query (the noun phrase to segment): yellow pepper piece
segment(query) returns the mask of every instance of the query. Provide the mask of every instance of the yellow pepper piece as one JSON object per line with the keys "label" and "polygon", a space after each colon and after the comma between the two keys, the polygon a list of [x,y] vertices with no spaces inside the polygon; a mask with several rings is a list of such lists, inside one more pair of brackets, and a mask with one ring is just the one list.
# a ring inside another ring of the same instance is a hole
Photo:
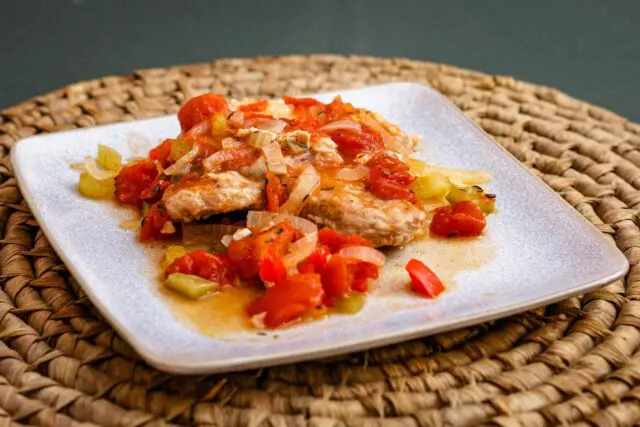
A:
{"label": "yellow pepper piece", "polygon": [[93,199],[107,199],[113,197],[115,190],[115,183],[113,177],[105,180],[97,180],[88,173],[86,172],[81,173],[78,185],[78,191],[85,197]]}
{"label": "yellow pepper piece", "polygon": [[230,132],[227,121],[225,117],[222,113],[215,113],[211,118],[211,133],[213,137],[218,138],[223,138],[229,135]]}
{"label": "yellow pepper piece", "polygon": [[416,180],[411,187],[417,198],[424,202],[435,199],[440,199],[446,196],[453,187],[450,180],[444,175],[436,172],[433,172],[418,176]]}
{"label": "yellow pepper piece", "polygon": [[171,245],[166,248],[165,256],[163,262],[163,269],[165,269],[171,265],[175,260],[187,254],[188,252],[186,248],[182,246],[176,245]]}
{"label": "yellow pepper piece", "polygon": [[98,165],[106,169],[114,171],[119,172],[121,168],[121,163],[122,159],[120,154],[114,149],[105,145],[99,144],[98,147],[98,152],[97,161]]}
{"label": "yellow pepper piece", "polygon": [[171,141],[171,145],[169,159],[175,162],[185,155],[191,150],[191,145],[187,141],[176,139]]}

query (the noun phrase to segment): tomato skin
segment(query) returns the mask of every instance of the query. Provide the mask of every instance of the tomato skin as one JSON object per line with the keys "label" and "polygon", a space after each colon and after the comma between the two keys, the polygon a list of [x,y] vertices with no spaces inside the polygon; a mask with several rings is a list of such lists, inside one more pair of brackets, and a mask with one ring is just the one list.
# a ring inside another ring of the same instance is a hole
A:
{"label": "tomato skin", "polygon": [[468,237],[472,237],[480,235],[486,226],[486,220],[483,212],[472,202],[467,201],[457,203],[452,206],[447,206],[436,209],[435,213],[430,225],[430,230],[433,234],[445,237],[453,237],[457,236]]}
{"label": "tomato skin", "polygon": [[238,111],[247,112],[260,112],[264,111],[267,107],[268,105],[268,101],[264,100],[260,100],[249,104],[242,105],[237,108]]}
{"label": "tomato skin", "polygon": [[167,221],[171,220],[169,216],[163,208],[162,208],[156,203],[149,209],[143,219],[139,237],[141,241],[148,241],[161,240],[166,238],[169,236],[161,232],[161,231]]}
{"label": "tomato skin", "polygon": [[164,168],[168,167],[171,163],[170,159],[169,159],[171,151],[172,139],[165,139],[161,144],[150,150],[149,155],[150,160],[157,160]]}
{"label": "tomato skin", "polygon": [[298,266],[298,271],[301,273],[320,273],[322,269],[327,262],[329,256],[331,252],[328,246],[322,245],[317,248],[311,255],[301,262]]}
{"label": "tomato skin", "polygon": [[289,220],[285,220],[271,228],[256,234],[251,235],[239,240],[232,241],[228,248],[228,255],[231,262],[239,277],[244,280],[250,280],[254,278],[258,275],[261,261],[272,251],[280,257],[286,254],[290,244],[298,236],[299,231],[294,228]]}
{"label": "tomato skin", "polygon": [[151,185],[156,178],[158,174],[156,166],[153,161],[144,159],[126,166],[121,170],[115,179],[116,191],[116,198],[120,203],[134,206],[140,208],[142,205],[141,193]]}
{"label": "tomato skin", "polygon": [[278,212],[282,203],[283,203],[286,197],[286,192],[285,188],[281,183],[280,179],[274,174],[269,171],[266,174],[267,182],[266,186],[267,206],[268,210],[272,212]]}
{"label": "tomato skin", "polygon": [[334,132],[330,135],[332,140],[336,143],[341,154],[342,154],[349,158],[353,158],[362,153],[367,152],[381,152],[384,148],[384,143],[380,134],[374,131],[366,125],[361,125],[362,129],[362,133],[358,133],[348,130],[341,130]]}
{"label": "tomato skin", "polygon": [[265,326],[270,328],[274,328],[298,318],[307,311],[321,305],[322,301],[323,293],[322,283],[318,274],[296,274],[290,277],[279,285],[268,288],[262,297],[252,302],[247,308],[247,313],[252,316],[262,313],[266,313],[264,320]]}
{"label": "tomato skin", "polygon": [[423,263],[416,259],[411,259],[405,267],[411,278],[411,289],[417,293],[428,298],[434,298],[440,294],[444,290],[444,286],[436,274]]}
{"label": "tomato skin", "polygon": [[316,105],[325,105],[317,100],[313,98],[303,97],[299,98],[287,96],[283,96],[282,98],[286,104],[297,106],[301,106],[310,107]]}
{"label": "tomato skin", "polygon": [[213,116],[213,114],[220,112],[227,116],[229,112],[229,110],[226,99],[223,96],[207,93],[202,95],[192,98],[182,106],[178,113],[178,118],[182,130],[186,132],[198,123]]}
{"label": "tomato skin", "polygon": [[192,274],[217,283],[221,285],[227,285],[235,283],[235,274],[229,259],[226,254],[214,254],[201,250],[195,250],[177,259],[166,269],[165,274],[167,276],[174,273]]}
{"label": "tomato skin", "polygon": [[351,234],[343,233],[327,227],[320,229],[318,236],[319,244],[328,246],[332,253],[336,253],[342,248],[350,246],[364,246],[373,247],[373,244],[367,239],[356,234]]}
{"label": "tomato skin", "polygon": [[287,278],[287,271],[280,256],[276,254],[273,248],[269,248],[266,254],[260,263],[259,272],[260,279],[264,282],[271,282],[277,284],[282,283]]}
{"label": "tomato skin", "polygon": [[410,188],[411,185],[417,178],[409,172],[409,167],[397,159],[384,153],[378,153],[368,162],[371,166],[369,176],[367,180],[367,188],[379,197],[383,199],[389,199],[406,200],[414,204],[418,201]]}

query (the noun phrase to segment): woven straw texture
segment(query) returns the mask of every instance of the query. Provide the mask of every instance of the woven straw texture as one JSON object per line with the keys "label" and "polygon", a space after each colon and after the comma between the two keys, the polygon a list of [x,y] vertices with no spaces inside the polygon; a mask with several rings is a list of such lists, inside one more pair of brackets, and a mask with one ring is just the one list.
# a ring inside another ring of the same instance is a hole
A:
{"label": "woven straw texture", "polygon": [[[640,289],[640,235],[637,224],[640,195],[640,127],[604,109],[577,100],[553,89],[437,64],[399,59],[318,55],[224,60],[203,64],[148,70],[76,84],[0,112],[0,224],[2,231],[0,265],[0,426],[17,425],[67,426],[84,425],[131,426],[177,424],[264,426],[415,426],[466,425],[541,426],[563,424],[617,426],[631,425],[640,419]],[[23,201],[7,159],[13,142],[30,135],[175,113],[184,100],[206,90],[236,97],[290,95],[390,82],[411,81],[430,84],[444,94],[620,247],[631,263],[628,277],[590,293],[521,315],[420,340],[333,359],[228,375],[184,377],[165,374],[146,365],[97,313],[53,251]]]}

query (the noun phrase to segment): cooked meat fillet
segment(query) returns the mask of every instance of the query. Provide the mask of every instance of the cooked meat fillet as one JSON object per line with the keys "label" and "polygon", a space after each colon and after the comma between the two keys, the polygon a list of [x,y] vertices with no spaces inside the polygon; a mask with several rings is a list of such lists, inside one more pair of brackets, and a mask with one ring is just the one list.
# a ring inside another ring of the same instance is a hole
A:
{"label": "cooked meat fillet", "polygon": [[320,225],[328,226],[344,232],[355,233],[372,241],[375,247],[386,246],[398,246],[406,243],[423,234],[427,228],[427,217],[425,213],[407,201],[401,200],[384,200],[380,199],[365,189],[363,184],[347,184],[334,186],[328,189],[321,190],[307,200],[300,215]]}
{"label": "cooked meat fillet", "polygon": [[173,220],[187,222],[212,215],[246,209],[262,209],[265,202],[264,190],[265,186],[264,181],[248,179],[236,171],[229,171],[220,173],[206,173],[201,179],[183,182],[171,186],[164,192],[163,203],[168,213]]}

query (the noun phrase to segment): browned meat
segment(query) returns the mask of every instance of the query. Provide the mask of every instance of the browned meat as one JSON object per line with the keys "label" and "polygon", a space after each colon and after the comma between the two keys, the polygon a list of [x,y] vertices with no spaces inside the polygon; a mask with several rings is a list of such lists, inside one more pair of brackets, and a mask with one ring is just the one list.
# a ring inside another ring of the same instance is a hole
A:
{"label": "browned meat", "polygon": [[174,221],[189,222],[196,219],[201,219],[212,215],[246,209],[262,209],[265,202],[264,190],[265,186],[264,181],[249,179],[234,170],[220,173],[208,173],[198,180],[182,182],[169,187],[164,194],[163,202],[168,213]]}
{"label": "browned meat", "polygon": [[344,232],[355,233],[371,240],[376,247],[385,246],[397,246],[402,245],[425,233],[427,226],[427,214],[407,201],[399,200],[381,200],[365,189],[363,184],[337,184],[319,191],[307,200],[300,215],[320,225],[328,226]]}

